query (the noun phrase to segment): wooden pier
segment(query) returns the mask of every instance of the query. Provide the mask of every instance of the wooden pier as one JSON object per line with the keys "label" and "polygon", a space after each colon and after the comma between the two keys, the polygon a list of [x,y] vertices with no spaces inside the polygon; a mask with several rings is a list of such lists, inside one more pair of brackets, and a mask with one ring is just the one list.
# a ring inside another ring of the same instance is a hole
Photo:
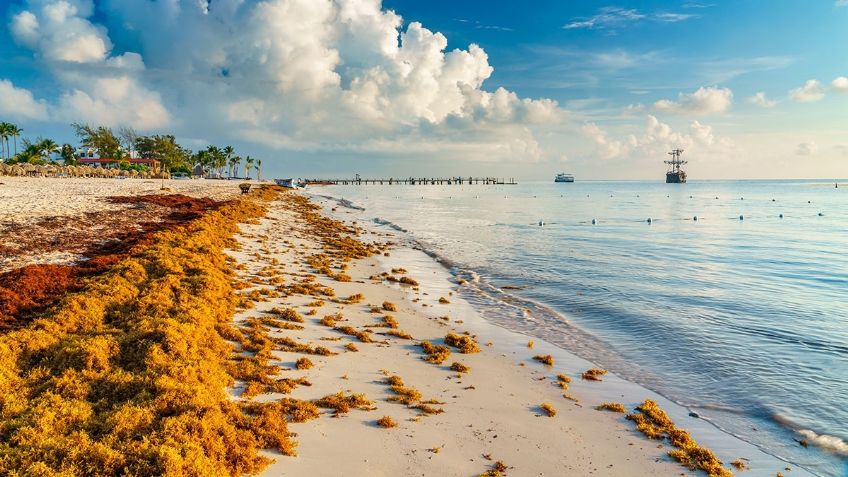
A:
{"label": "wooden pier", "polygon": [[461,177],[439,178],[380,178],[376,179],[372,178],[363,178],[358,175],[352,179],[305,179],[304,182],[310,185],[460,185],[467,184],[496,185],[518,185],[514,178],[509,179],[489,177]]}

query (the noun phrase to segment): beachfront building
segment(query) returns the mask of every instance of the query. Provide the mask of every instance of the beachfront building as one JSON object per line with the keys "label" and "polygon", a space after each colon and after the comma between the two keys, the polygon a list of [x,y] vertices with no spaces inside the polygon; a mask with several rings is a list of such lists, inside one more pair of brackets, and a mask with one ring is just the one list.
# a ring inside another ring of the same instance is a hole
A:
{"label": "beachfront building", "polygon": [[130,151],[130,154],[120,160],[100,157],[97,153],[90,149],[78,149],[76,154],[77,158],[76,161],[81,165],[85,165],[93,167],[99,167],[108,169],[113,168],[119,168],[121,163],[125,163],[131,165],[139,165],[147,167],[152,172],[158,172],[160,168],[160,161],[153,158],[136,157],[135,151]]}

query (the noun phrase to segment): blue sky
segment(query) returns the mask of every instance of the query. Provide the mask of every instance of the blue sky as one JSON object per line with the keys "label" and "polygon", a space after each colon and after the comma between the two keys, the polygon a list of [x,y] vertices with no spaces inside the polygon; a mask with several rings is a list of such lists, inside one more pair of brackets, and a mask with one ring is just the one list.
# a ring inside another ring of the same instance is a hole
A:
{"label": "blue sky", "polygon": [[693,178],[848,177],[848,1],[578,2],[551,1],[521,2],[374,0],[271,0],[264,2],[219,1],[208,4],[194,0],[173,3],[120,0],[7,0],[0,5],[4,20],[0,38],[0,119],[22,124],[27,135],[44,135],[72,143],[70,121],[133,127],[144,133],[172,132],[190,146],[234,144],[242,153],[263,158],[271,175],[389,174],[396,175],[494,173],[524,179],[545,179],[564,169],[582,178],[643,179],[662,178],[664,151],[684,146]]}

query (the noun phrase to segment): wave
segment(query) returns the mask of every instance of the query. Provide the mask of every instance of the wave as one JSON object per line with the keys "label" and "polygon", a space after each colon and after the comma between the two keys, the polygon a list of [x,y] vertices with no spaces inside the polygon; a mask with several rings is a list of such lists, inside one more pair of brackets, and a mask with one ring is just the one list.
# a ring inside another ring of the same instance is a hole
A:
{"label": "wave", "polygon": [[811,445],[841,456],[848,456],[848,442],[839,437],[825,434],[820,434],[810,429],[806,429],[788,417],[775,412],[772,416],[775,422],[795,432],[802,440],[797,441],[804,446]]}

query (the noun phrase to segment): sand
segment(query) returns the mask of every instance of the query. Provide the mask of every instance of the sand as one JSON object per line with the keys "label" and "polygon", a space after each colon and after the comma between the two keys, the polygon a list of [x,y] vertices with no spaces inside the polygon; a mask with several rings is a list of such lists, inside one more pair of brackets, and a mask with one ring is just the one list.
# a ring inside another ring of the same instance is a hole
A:
{"label": "sand", "polygon": [[167,180],[164,185],[171,191],[161,191],[161,180],[128,179],[0,177],[0,236],[4,237],[0,245],[0,272],[32,264],[70,264],[80,259],[80,253],[93,243],[112,238],[113,232],[135,226],[144,221],[158,222],[169,211],[155,206],[137,207],[133,204],[111,203],[105,199],[111,197],[132,196],[152,194],[182,194],[194,198],[206,197],[218,200],[230,199],[239,195],[238,182],[211,180]]}
{"label": "sand", "polygon": [[[340,355],[324,357],[309,356],[316,366],[306,371],[288,370],[284,376],[306,376],[314,385],[297,388],[290,397],[312,399],[343,390],[365,394],[377,403],[374,411],[354,411],[336,419],[325,413],[320,419],[290,426],[300,444],[297,457],[273,456],[276,460],[262,475],[479,475],[501,461],[509,467],[506,475],[680,475],[681,469],[664,456],[666,449],[639,436],[621,414],[593,410],[599,402],[571,402],[555,384],[555,370],[531,359],[537,350],[530,349],[518,356],[508,353],[497,343],[485,346],[493,337],[482,334],[475,336],[483,351],[464,355],[455,351],[441,366],[425,362],[417,340],[428,340],[439,345],[448,331],[465,332],[459,304],[438,304],[438,298],[423,288],[417,293],[411,287],[372,282],[368,277],[383,272],[383,265],[376,257],[355,261],[348,273],[353,281],[343,283],[319,276],[318,281],[335,289],[340,298],[361,292],[366,298],[361,304],[343,305],[328,303],[314,316],[307,316],[304,331],[276,331],[272,334],[328,347]],[[301,227],[294,213],[277,204],[259,225],[245,225],[239,241],[243,248],[232,254],[246,267],[245,278],[277,260],[297,273],[307,272],[303,257],[318,250],[315,241]],[[319,324],[324,315],[340,312],[347,320],[341,323],[363,330],[365,325],[379,323],[384,313],[369,313],[371,306],[379,306],[385,301],[396,303],[399,311],[390,313],[415,340],[378,335],[386,328],[373,328],[376,339],[387,343],[364,343]],[[394,394],[385,382],[385,372],[401,376],[407,385],[419,389],[425,399],[436,399],[444,413],[419,417],[418,411],[387,399]],[[312,297],[293,296],[257,303],[256,308],[236,315],[237,323],[275,307],[291,306],[305,315]],[[283,367],[293,368],[299,353],[275,352]],[[386,430],[375,423],[383,416],[391,416],[399,426]],[[555,417],[547,417],[539,407],[542,402],[549,402],[559,411]],[[455,360],[471,367],[469,374],[460,374],[448,368]],[[346,351],[344,345],[353,342],[360,351]],[[295,246],[289,250],[281,241],[290,240]],[[280,396],[264,394],[257,399],[274,399]],[[322,340],[326,337],[343,338],[338,341]],[[449,322],[437,317],[449,315]]]}

